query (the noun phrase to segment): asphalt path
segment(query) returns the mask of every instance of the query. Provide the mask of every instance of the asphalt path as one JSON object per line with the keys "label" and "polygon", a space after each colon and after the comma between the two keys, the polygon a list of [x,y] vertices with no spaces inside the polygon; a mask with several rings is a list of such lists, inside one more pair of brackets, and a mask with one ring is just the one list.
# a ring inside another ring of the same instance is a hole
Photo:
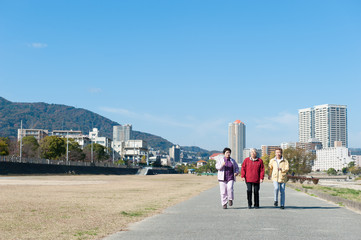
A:
{"label": "asphalt path", "polygon": [[286,206],[284,210],[273,206],[273,184],[268,182],[261,184],[259,209],[248,209],[246,198],[246,187],[244,182],[236,182],[235,187],[235,195],[234,206],[222,210],[219,188],[216,187],[203,192],[189,200],[168,208],[161,214],[146,219],[130,226],[129,231],[120,232],[105,238],[105,240],[118,240],[125,239],[129,240],[144,239],[150,240],[155,239],[249,239],[265,239],[269,240],[296,239],[322,239],[329,240],[336,239],[361,240],[361,214],[355,212],[323,200],[286,187]]}

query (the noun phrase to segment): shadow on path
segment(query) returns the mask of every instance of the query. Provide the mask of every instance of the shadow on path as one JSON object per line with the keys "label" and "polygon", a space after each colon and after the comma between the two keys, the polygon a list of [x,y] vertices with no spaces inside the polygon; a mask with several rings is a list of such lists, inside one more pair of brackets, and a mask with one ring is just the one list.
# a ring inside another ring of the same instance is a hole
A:
{"label": "shadow on path", "polygon": [[260,209],[248,209],[245,193],[246,189],[245,183],[235,183],[236,199],[233,206],[226,209],[221,209],[219,187],[215,187],[201,193],[195,197],[164,210],[162,214],[156,215],[129,227],[129,231],[121,232],[108,236],[103,240],[137,240],[141,239],[154,240],[166,239],[179,240],[190,239],[194,240],[215,239],[277,240],[281,239],[304,240],[338,240],[342,239],[355,240],[360,240],[361,216],[340,206],[330,204],[326,202],[303,193],[288,189],[286,195],[286,203],[285,210],[273,206],[273,183],[263,183]]}
{"label": "shadow on path", "polygon": [[342,207],[329,207],[313,206],[287,206],[284,208],[288,209],[286,208],[291,209],[323,209],[327,210],[334,209],[338,209]]}
{"label": "shadow on path", "polygon": [[[285,209],[318,209],[322,209],[327,210],[338,209],[342,207],[330,207],[312,206],[285,206]],[[247,209],[248,211],[248,207],[230,207],[227,209],[225,209],[225,211],[228,210],[232,210],[232,209],[236,210],[243,209]],[[260,208],[259,209],[275,209],[279,209],[279,207],[269,206],[260,206]],[[250,210],[251,210],[255,208],[253,206]],[[258,210],[258,209],[256,209],[254,210]]]}

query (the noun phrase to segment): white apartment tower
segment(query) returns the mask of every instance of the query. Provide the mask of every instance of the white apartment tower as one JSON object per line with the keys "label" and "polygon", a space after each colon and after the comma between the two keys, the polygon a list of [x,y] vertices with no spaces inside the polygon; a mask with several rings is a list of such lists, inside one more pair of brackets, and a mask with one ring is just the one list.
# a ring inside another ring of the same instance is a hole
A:
{"label": "white apartment tower", "polygon": [[113,141],[120,142],[120,141],[124,142],[132,139],[132,125],[130,124],[127,124],[123,125],[113,126]]}
{"label": "white apartment tower", "polygon": [[334,141],[341,141],[343,147],[348,147],[348,140],[347,117],[347,106],[345,105],[323,104],[325,105],[319,105],[312,108],[300,109],[299,112],[299,142],[307,142],[311,138],[315,138],[319,140],[322,144],[324,148],[334,147]]}
{"label": "white apartment tower", "polygon": [[243,150],[245,149],[246,145],[246,127],[244,123],[239,120],[234,121],[236,122],[230,123],[229,122],[228,129],[228,146],[231,150],[231,157],[236,160],[237,163],[241,164],[243,161]]}
{"label": "white apartment tower", "polygon": [[175,163],[181,162],[181,160],[180,156],[181,150],[179,145],[174,145],[170,148],[169,149],[169,154],[171,162],[177,162]]}
{"label": "white apartment tower", "polygon": [[314,113],[313,108],[307,108],[305,109],[301,109],[298,111],[299,119],[298,117],[299,123],[299,142],[303,142],[305,143],[309,141],[309,139],[315,138],[314,137]]}

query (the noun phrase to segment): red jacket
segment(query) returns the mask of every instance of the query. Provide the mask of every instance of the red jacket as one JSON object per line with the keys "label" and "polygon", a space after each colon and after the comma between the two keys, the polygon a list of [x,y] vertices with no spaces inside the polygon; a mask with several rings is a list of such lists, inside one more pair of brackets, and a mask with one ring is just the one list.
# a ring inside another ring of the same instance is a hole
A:
{"label": "red jacket", "polygon": [[243,179],[244,177],[246,182],[256,183],[260,183],[260,179],[264,180],[264,167],[263,160],[259,158],[257,160],[253,161],[248,157],[249,158],[244,159],[241,169],[241,176]]}

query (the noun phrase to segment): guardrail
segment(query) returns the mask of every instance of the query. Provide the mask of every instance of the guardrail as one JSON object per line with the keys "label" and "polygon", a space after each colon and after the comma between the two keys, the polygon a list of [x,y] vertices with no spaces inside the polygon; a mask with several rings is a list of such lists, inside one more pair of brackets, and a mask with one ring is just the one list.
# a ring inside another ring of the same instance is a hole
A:
{"label": "guardrail", "polygon": [[294,183],[298,181],[299,182],[302,184],[302,182],[303,184],[306,180],[308,184],[309,183],[313,182],[314,184],[318,184],[319,180],[319,178],[309,177],[301,176],[297,176],[287,175],[288,180],[293,182]]}

